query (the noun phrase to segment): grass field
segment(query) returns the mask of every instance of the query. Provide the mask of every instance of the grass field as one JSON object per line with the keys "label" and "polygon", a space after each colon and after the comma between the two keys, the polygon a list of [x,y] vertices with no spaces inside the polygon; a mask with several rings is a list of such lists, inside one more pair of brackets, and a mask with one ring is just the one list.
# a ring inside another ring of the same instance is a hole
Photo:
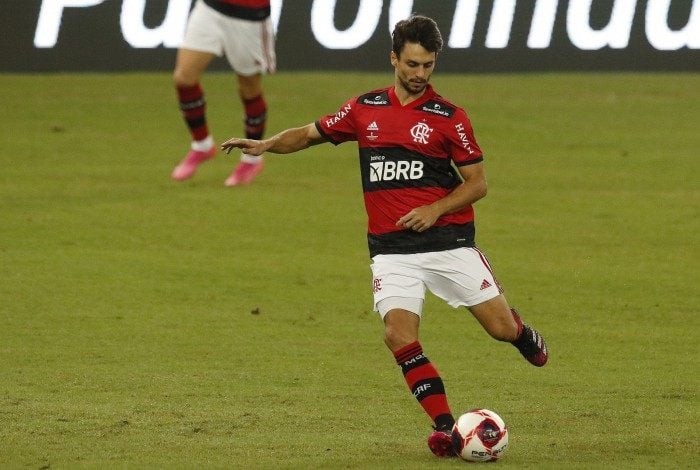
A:
{"label": "grass field", "polygon": [[[168,174],[187,149],[188,141],[167,73],[122,75],[0,75],[4,95],[0,184],[0,468],[460,468],[469,463],[434,458],[425,445],[430,426],[382,342],[382,326],[371,309],[370,273],[355,145],[321,145],[292,156],[270,156],[256,184],[239,189],[222,186],[236,159],[220,155],[186,183],[173,183]],[[529,366],[511,346],[490,340],[465,310],[454,310],[431,297],[427,302],[422,331],[423,347],[442,373],[454,412],[482,406],[496,410],[510,426],[511,446],[497,468],[697,468],[700,410],[699,274],[700,74],[439,75],[432,80],[439,92],[467,108],[486,156],[490,195],[477,204],[478,243],[488,254],[512,304],[547,337],[551,362],[541,370]],[[278,74],[266,80],[271,132],[307,123],[337,108],[345,98],[392,82],[387,74]],[[242,117],[231,77],[212,73],[205,78],[211,126],[218,142],[240,133]]]}

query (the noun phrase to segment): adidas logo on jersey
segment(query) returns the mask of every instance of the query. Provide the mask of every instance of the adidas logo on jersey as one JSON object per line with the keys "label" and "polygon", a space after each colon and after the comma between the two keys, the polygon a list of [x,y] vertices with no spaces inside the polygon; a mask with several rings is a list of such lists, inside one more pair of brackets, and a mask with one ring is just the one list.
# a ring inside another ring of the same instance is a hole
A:
{"label": "adidas logo on jersey", "polygon": [[382,161],[370,163],[370,182],[402,180],[416,180],[422,178],[424,174],[423,168],[425,164],[421,161]]}
{"label": "adidas logo on jersey", "polygon": [[486,279],[484,279],[480,287],[480,290],[483,290],[488,288],[492,286],[491,282],[490,284]]}
{"label": "adidas logo on jersey", "polygon": [[377,124],[376,121],[372,121],[367,127],[366,130],[370,132],[369,133],[366,137],[369,141],[373,141],[377,139],[379,136],[374,133],[379,131],[379,129]]}

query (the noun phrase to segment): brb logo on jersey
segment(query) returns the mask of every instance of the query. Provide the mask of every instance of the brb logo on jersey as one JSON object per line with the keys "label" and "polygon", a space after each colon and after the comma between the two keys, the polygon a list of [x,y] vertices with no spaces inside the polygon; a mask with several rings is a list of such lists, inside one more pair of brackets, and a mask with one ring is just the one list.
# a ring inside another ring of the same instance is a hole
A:
{"label": "brb logo on jersey", "polygon": [[433,129],[423,122],[421,122],[416,124],[411,128],[410,133],[413,138],[414,142],[423,144],[427,144],[431,133]]}
{"label": "brb logo on jersey", "polygon": [[383,155],[372,156],[372,162],[370,162],[370,173],[369,178],[371,182],[407,180],[417,180],[423,177],[424,173],[424,162],[415,160],[411,161],[400,160],[398,161],[385,160]]}

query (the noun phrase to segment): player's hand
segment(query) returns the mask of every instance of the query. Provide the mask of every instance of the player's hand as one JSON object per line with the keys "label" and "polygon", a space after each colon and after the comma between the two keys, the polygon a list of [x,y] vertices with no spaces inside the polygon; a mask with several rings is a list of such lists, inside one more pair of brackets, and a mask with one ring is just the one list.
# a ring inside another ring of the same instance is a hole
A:
{"label": "player's hand", "polygon": [[237,148],[241,149],[246,154],[256,156],[263,154],[268,149],[264,141],[250,139],[232,138],[221,144],[220,148],[228,154],[232,149]]}
{"label": "player's hand", "polygon": [[399,219],[395,225],[418,232],[423,232],[432,226],[436,222],[440,215],[441,214],[430,206],[421,206],[412,210]]}

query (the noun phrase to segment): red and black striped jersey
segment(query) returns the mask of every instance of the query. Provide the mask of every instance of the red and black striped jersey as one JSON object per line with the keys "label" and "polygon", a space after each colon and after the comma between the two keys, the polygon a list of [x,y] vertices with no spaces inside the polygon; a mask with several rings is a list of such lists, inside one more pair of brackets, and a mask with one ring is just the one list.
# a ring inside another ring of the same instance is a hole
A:
{"label": "red and black striped jersey", "polygon": [[201,0],[212,8],[225,15],[242,19],[253,21],[262,21],[270,16],[270,0]]}
{"label": "red and black striped jersey", "polygon": [[428,85],[426,91],[419,99],[405,105],[401,105],[392,87],[372,91],[346,101],[339,110],[316,121],[316,126],[325,139],[336,145],[346,141],[358,141],[364,200],[368,218],[368,239],[370,255],[439,251],[474,245],[474,212],[472,206],[441,216],[432,227],[420,233],[396,226],[397,220],[414,208],[432,203],[450,193],[462,180],[455,167],[482,162],[483,155],[474,137],[471,123],[465,111],[440,96]]}

